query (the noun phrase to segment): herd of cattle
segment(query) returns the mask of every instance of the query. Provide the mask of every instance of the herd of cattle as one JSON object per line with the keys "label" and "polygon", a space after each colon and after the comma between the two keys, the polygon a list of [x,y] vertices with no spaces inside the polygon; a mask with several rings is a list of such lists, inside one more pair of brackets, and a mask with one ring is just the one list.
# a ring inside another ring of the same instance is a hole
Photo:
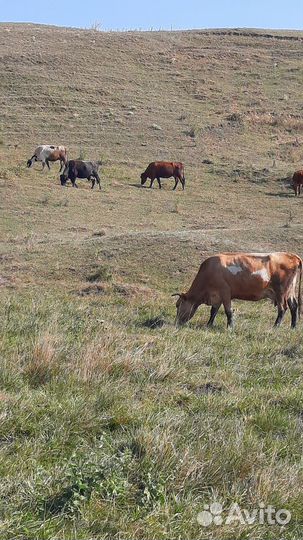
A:
{"label": "herd of cattle", "polygon": [[[69,179],[74,187],[78,187],[76,183],[76,178],[92,180],[92,190],[96,182],[101,190],[101,184],[98,172],[99,166],[103,163],[99,161],[68,160],[66,147],[62,146],[45,145],[39,145],[36,149],[32,157],[27,162],[27,166],[30,167],[36,162],[42,162],[42,171],[46,165],[50,170],[50,162],[60,161],[60,172],[63,172],[60,176],[61,185],[65,185]],[[184,165],[179,162],[167,162],[161,161],[150,163],[146,169],[141,175],[141,185],[144,185],[148,177],[151,181],[149,187],[151,188],[156,178],[160,189],[162,188],[160,178],[167,178],[174,177],[175,183],[173,190],[175,190],[180,180],[183,191],[185,187]]]}
{"label": "herd of cattle", "polygon": [[[42,162],[42,171],[46,165],[50,170],[50,162],[60,161],[60,172],[64,171],[60,176],[61,185],[65,185],[69,179],[74,187],[78,187],[76,183],[76,178],[91,180],[93,189],[96,181],[101,190],[100,178],[98,172],[99,166],[103,163],[99,161],[67,160],[67,148],[63,146],[45,145],[39,145],[36,149],[32,157],[27,162],[27,166],[31,167],[34,162]],[[147,179],[150,179],[150,187],[151,189],[156,178],[160,189],[162,188],[160,178],[174,178],[175,182],[173,190],[175,190],[180,180],[183,191],[185,187],[184,165],[180,162],[169,162],[160,161],[150,163],[146,169],[141,175],[141,185],[144,185]],[[296,196],[300,195],[303,182],[303,169],[293,173],[292,184]]]}
{"label": "herd of cattle", "polygon": [[[295,327],[302,310],[301,285],[303,264],[301,258],[294,254],[282,252],[264,253],[238,253],[223,253],[210,257],[203,262],[189,290],[185,293],[177,293],[172,296],[179,296],[176,303],[177,313],[176,321],[178,325],[182,325],[191,319],[200,305],[205,304],[211,306],[210,316],[208,326],[212,326],[219,309],[222,303],[226,314],[228,327],[233,327],[233,313],[230,302],[234,299],[250,301],[258,301],[264,299],[270,299],[277,308],[277,317],[274,326],[279,326],[288,308],[291,314],[291,327]],[[34,162],[41,161],[43,170],[46,164],[50,170],[49,162],[60,161],[60,177],[61,185],[65,185],[68,179],[72,182],[73,187],[77,187],[76,178],[91,180],[93,189],[96,181],[101,188],[98,170],[101,162],[97,162],[67,159],[67,152],[65,146],[40,145],[26,164],[30,168]],[[149,164],[145,171],[141,175],[141,186],[150,178],[150,188],[156,178],[161,190],[161,178],[175,178],[174,190],[180,182],[184,191],[185,186],[184,165],[179,162],[154,162]],[[293,173],[293,188],[297,197],[300,193],[303,182],[303,170]]]}

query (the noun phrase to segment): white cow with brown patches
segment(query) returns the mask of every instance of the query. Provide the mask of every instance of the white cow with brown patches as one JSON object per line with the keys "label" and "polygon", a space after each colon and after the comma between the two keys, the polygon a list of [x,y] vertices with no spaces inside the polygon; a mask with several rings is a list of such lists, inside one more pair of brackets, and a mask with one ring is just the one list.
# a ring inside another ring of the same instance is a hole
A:
{"label": "white cow with brown patches", "polygon": [[[223,304],[227,318],[227,326],[233,326],[233,316],[230,302],[234,299],[253,301],[269,298],[277,307],[278,313],[274,326],[279,326],[288,307],[291,312],[291,326],[295,328],[298,315],[301,311],[301,296],[302,262],[301,258],[294,254],[278,252],[268,254],[254,253],[223,253],[210,257],[203,262],[189,290],[185,293],[177,294],[178,298],[176,305],[177,309],[177,324],[182,325],[192,318],[199,305],[204,304],[212,306],[208,326],[212,326],[220,306]],[[296,293],[296,285],[298,276],[299,280],[298,293]]]}
{"label": "white cow with brown patches", "polygon": [[31,167],[34,162],[38,161],[42,162],[42,171],[46,164],[49,170],[50,170],[49,162],[52,162],[60,160],[60,173],[67,162],[67,150],[64,146],[44,145],[39,145],[36,149],[33,155],[27,162],[27,167]]}

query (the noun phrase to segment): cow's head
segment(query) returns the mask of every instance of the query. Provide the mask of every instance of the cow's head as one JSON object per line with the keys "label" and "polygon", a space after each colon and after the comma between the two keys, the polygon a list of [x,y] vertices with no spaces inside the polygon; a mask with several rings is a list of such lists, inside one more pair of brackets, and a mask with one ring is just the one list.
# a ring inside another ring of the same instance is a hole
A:
{"label": "cow's head", "polygon": [[144,171],[141,175],[141,185],[144,185],[147,179],[147,176],[145,172]]}
{"label": "cow's head", "polygon": [[176,326],[182,326],[192,318],[198,306],[193,300],[183,293],[176,293],[171,296],[177,296],[179,297],[176,303],[177,312],[176,319]]}
{"label": "cow's head", "polygon": [[27,167],[30,168],[37,159],[35,155],[33,156],[31,157],[33,158],[28,159],[27,163]]}
{"label": "cow's head", "polygon": [[62,173],[60,175],[60,181],[62,186],[65,186],[68,179],[69,173],[69,162],[66,162],[65,166]]}
{"label": "cow's head", "polygon": [[65,186],[67,181],[67,176],[65,174],[61,174],[60,177],[60,181],[62,186]]}

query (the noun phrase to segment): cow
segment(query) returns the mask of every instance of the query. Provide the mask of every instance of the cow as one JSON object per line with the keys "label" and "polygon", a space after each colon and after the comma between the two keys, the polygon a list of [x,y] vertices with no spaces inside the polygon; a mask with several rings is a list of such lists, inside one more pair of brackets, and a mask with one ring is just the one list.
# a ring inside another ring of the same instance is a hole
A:
{"label": "cow", "polygon": [[83,179],[92,180],[92,185],[91,187],[93,190],[96,180],[101,191],[101,187],[100,178],[98,173],[98,169],[102,162],[100,161],[89,161],[73,160],[69,160],[67,163],[63,172],[60,176],[61,185],[63,186],[66,185],[67,179],[71,180],[73,187],[77,188],[76,179],[78,178]]}
{"label": "cow", "polygon": [[[291,313],[291,327],[295,327],[301,312],[301,297],[302,259],[297,255],[283,252],[263,253],[237,253],[222,253],[207,258],[202,264],[189,290],[185,293],[173,295],[179,297],[176,304],[177,312],[176,325],[183,325],[192,318],[199,305],[204,304],[211,306],[210,317],[207,324],[212,327],[221,304],[224,306],[228,327],[233,327],[233,313],[231,307],[231,301],[235,299],[251,301],[257,301],[268,298],[277,306],[278,314],[274,326],[279,326],[288,307]],[[296,283],[299,276],[298,295],[296,299]]]}
{"label": "cow", "polygon": [[151,181],[149,187],[152,188],[154,180],[157,179],[158,185],[161,190],[161,185],[160,178],[167,178],[174,177],[175,183],[173,190],[175,190],[179,181],[181,182],[183,190],[185,189],[185,184],[184,167],[181,162],[169,162],[159,161],[150,163],[146,169],[141,175],[141,185],[144,185],[148,177]]}
{"label": "cow", "polygon": [[301,185],[303,185],[303,170],[298,170],[300,171],[296,171],[293,175],[292,182],[292,186],[295,192],[295,196],[296,196],[300,195],[301,189]]}
{"label": "cow", "polygon": [[42,162],[42,171],[44,168],[46,164],[49,170],[50,170],[49,162],[54,162],[60,160],[60,173],[67,162],[67,150],[64,146],[44,145],[39,145],[36,149],[33,155],[27,162],[27,167],[31,167],[34,162],[38,161]]}

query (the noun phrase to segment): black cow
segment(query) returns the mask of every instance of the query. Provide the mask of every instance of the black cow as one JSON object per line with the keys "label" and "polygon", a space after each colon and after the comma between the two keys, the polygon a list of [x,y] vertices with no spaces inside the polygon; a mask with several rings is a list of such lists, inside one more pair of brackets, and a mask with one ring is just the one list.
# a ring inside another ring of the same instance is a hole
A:
{"label": "black cow", "polygon": [[73,187],[78,187],[76,183],[77,178],[83,179],[92,180],[92,188],[93,190],[96,180],[101,190],[100,178],[98,173],[98,169],[102,162],[100,161],[92,162],[94,161],[69,160],[67,163],[63,172],[60,176],[61,185],[63,186],[66,185],[67,179],[71,180]]}

